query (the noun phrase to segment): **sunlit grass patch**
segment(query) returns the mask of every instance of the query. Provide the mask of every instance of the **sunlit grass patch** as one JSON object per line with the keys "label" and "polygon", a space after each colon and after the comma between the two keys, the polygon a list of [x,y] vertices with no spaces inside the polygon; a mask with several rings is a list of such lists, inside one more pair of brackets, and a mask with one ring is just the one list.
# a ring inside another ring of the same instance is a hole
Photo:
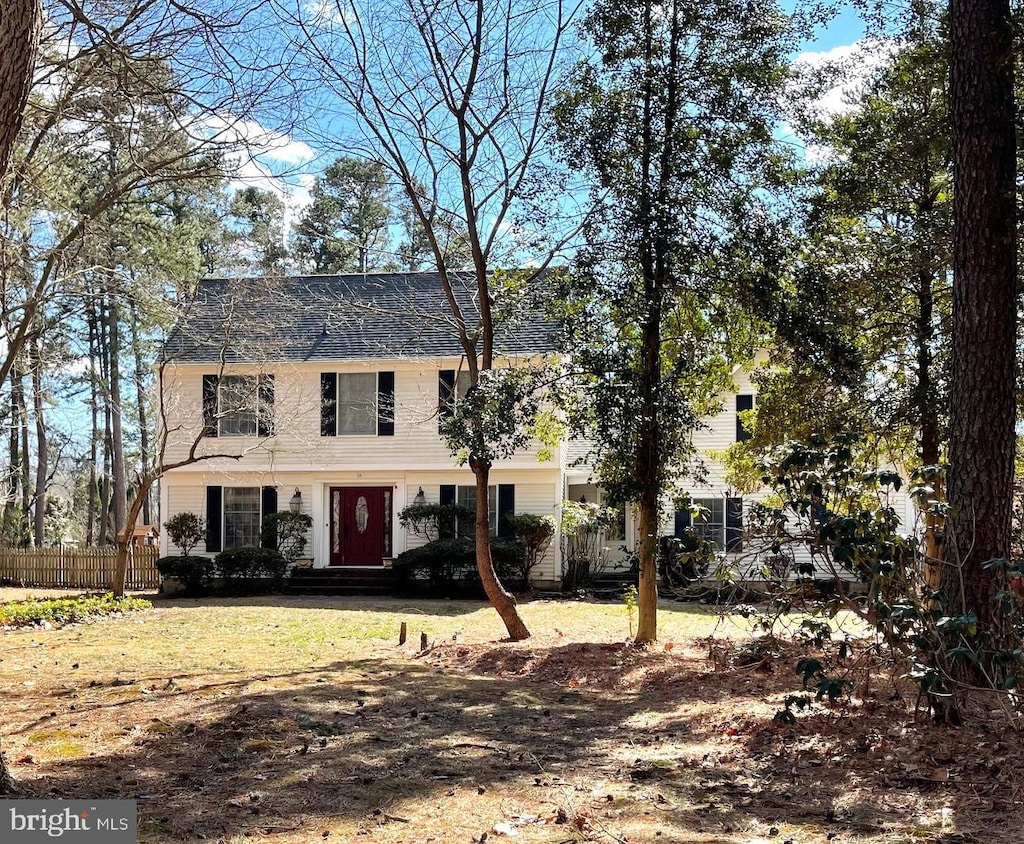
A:
{"label": "sunlit grass patch", "polygon": [[73,759],[85,756],[87,752],[78,735],[66,729],[55,729],[53,730],[37,731],[30,734],[27,738],[28,743],[49,759]]}

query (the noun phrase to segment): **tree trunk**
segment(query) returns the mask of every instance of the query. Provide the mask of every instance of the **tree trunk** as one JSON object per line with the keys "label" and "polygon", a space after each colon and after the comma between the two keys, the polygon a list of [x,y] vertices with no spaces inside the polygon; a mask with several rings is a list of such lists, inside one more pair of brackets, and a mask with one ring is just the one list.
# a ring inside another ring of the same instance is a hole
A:
{"label": "tree trunk", "polygon": [[[636,450],[634,457],[634,478],[639,489],[639,575],[637,645],[647,645],[657,640],[658,578],[657,554],[660,516],[660,504],[664,474],[662,440],[662,323],[665,299],[671,284],[667,268],[666,227],[673,225],[666,219],[669,186],[672,179],[671,165],[676,103],[676,72],[669,72],[665,107],[659,118],[656,107],[655,17],[664,13],[672,20],[669,50],[669,64],[674,70],[678,41],[678,10],[675,3],[656,9],[653,2],[645,2],[643,13],[644,41],[644,62],[648,68],[643,87],[643,117],[641,159],[642,184],[640,190],[638,213],[640,262],[643,276],[645,309],[642,327],[638,391],[640,403]],[[661,154],[657,155],[656,128],[661,130]]]}
{"label": "tree trunk", "polygon": [[42,364],[39,339],[33,339],[31,347],[33,401],[36,435],[36,461],[34,507],[33,539],[35,547],[40,548],[45,546],[45,523],[47,496],[47,483],[49,468],[48,442],[45,421],[42,380]]}
{"label": "tree trunk", "polygon": [[647,645],[657,640],[657,608],[658,602],[657,579],[657,548],[659,529],[659,497],[657,493],[646,489],[641,495],[638,506],[639,556],[638,625],[634,642],[638,645]]}
{"label": "tree trunk", "polygon": [[20,474],[20,432],[17,423],[19,416],[19,408],[17,394],[18,373],[12,368],[9,378],[11,387],[10,403],[9,452],[8,481],[9,487],[5,501],[4,512],[3,537],[7,542],[13,538],[16,521],[16,514]]}
{"label": "tree trunk", "polygon": [[478,573],[485,592],[490,602],[505,624],[510,640],[519,641],[529,638],[531,634],[519,614],[514,597],[501,584],[495,572],[490,551],[489,494],[489,478],[490,466],[484,461],[471,461],[476,483],[475,553]]}
{"label": "tree trunk", "polygon": [[[930,268],[923,268],[918,272],[917,287],[918,312],[915,331],[917,381],[914,400],[920,434],[918,453],[922,466],[936,466],[940,463],[941,433],[934,375],[932,345],[934,337],[934,277]],[[940,589],[942,562],[942,541],[945,524],[937,506],[927,505],[924,510],[924,584],[928,592],[933,593]],[[932,500],[942,503],[944,495],[944,484],[941,475],[937,475],[931,485],[935,489]],[[925,211],[918,208],[918,221]],[[927,259],[922,254],[917,261],[922,262]]]}
{"label": "tree trunk", "polygon": [[634,642],[638,645],[647,645],[657,640],[658,582],[657,558],[660,515],[661,483],[661,452],[658,439],[659,433],[657,391],[660,380],[660,312],[644,326],[645,346],[642,364],[644,371],[641,376],[642,416],[639,424],[636,459],[636,477],[641,490],[638,503],[639,557],[638,624]]}
{"label": "tree trunk", "polygon": [[643,342],[640,379],[641,415],[638,428],[635,474],[640,490],[638,506],[639,512],[639,567],[638,622],[635,645],[647,645],[657,640],[658,580],[657,554],[659,533],[662,467],[662,451],[660,445],[660,415],[659,396],[661,381],[661,326],[660,289],[652,274],[645,272],[650,304],[643,330]]}
{"label": "tree trunk", "polygon": [[[141,465],[140,484],[150,471],[150,460],[149,433],[147,421],[145,378],[146,369],[139,330],[139,321],[136,303],[133,298],[131,305],[131,338],[135,369],[134,377],[135,383],[140,442],[140,459]],[[147,489],[142,508],[142,524],[153,525],[151,509],[152,498]]]}
{"label": "tree trunk", "polygon": [[114,596],[119,598],[125,596],[130,542],[140,513],[149,494],[155,479],[152,474],[146,473],[141,479],[137,490],[127,510],[126,521],[122,534],[118,536],[112,590]]}
{"label": "tree trunk", "polygon": [[108,379],[110,428],[111,490],[113,525],[113,533],[115,540],[124,528],[127,516],[127,476],[124,450],[122,424],[122,403],[120,377],[121,359],[119,308],[117,302],[116,280],[111,276],[108,292]]}
{"label": "tree trunk", "polygon": [[98,518],[99,492],[98,488],[97,467],[100,437],[99,424],[99,386],[97,380],[99,353],[97,331],[97,318],[91,299],[87,309],[87,318],[89,339],[90,373],[90,398],[91,432],[86,527],[86,546],[90,547],[99,543]]}
{"label": "tree trunk", "polygon": [[116,543],[116,537],[111,534],[111,426],[111,417],[109,383],[108,324],[106,299],[103,288],[99,287],[96,291],[97,307],[96,322],[98,359],[99,364],[98,373],[97,394],[100,400],[103,424],[101,433],[97,426],[97,432],[102,450],[101,460],[96,461],[100,471],[97,487],[99,492],[97,534],[96,541],[98,545],[106,546]]}
{"label": "tree trunk", "polygon": [[[22,521],[19,525],[19,530],[27,521],[31,507],[31,477],[28,418],[23,375],[20,369],[15,377],[15,383],[14,387],[17,404],[17,413],[16,424],[20,441],[20,448],[21,454],[19,466],[19,484],[21,496],[22,514]],[[18,545],[24,546],[28,541],[28,535],[21,535],[19,539]]]}
{"label": "tree trunk", "polygon": [[6,175],[23,121],[25,107],[32,83],[43,15],[41,0],[4,0],[3,12],[0,16],[0,180]]}
{"label": "tree trunk", "polygon": [[1008,557],[1015,445],[1016,274],[1015,148],[1013,74],[1014,54],[1009,0],[950,0],[951,63],[951,109],[954,161],[954,259],[948,496],[952,514],[941,581],[946,613],[954,616],[973,610],[982,626],[999,632],[1001,623],[993,597],[1004,577],[1000,568],[985,568],[986,561]]}

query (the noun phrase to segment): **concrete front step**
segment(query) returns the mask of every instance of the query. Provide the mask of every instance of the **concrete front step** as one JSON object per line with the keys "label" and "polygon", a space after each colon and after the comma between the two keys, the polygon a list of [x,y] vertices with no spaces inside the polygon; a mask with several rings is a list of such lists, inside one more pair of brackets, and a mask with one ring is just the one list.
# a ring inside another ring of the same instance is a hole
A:
{"label": "concrete front step", "polygon": [[376,595],[389,594],[395,591],[394,573],[388,569],[301,569],[294,572],[286,581],[286,589],[292,592],[342,594],[372,594]]}

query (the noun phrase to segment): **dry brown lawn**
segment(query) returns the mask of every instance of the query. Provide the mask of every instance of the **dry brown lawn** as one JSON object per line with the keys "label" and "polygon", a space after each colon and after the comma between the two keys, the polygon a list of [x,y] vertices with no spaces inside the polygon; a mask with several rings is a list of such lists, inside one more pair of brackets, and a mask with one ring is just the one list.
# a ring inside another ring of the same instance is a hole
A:
{"label": "dry brown lawn", "polygon": [[[0,635],[0,683],[5,693],[3,747],[21,784],[39,796],[136,798],[142,842],[497,842],[701,842],[707,844],[821,844],[830,842],[1020,842],[1021,740],[1000,720],[960,730],[937,730],[914,716],[914,700],[894,678],[878,672],[845,707],[816,703],[789,726],[772,721],[786,695],[799,690],[792,654],[766,665],[740,667],[734,657],[749,635],[706,608],[664,603],[659,647],[646,652],[628,647],[629,619],[621,604],[537,602],[522,607],[535,638],[520,644],[501,643],[498,617],[477,603],[342,598],[275,597],[233,600],[157,601],[155,610],[85,626]],[[397,646],[399,623],[408,622],[409,642]],[[418,654],[421,630],[431,646]]]}

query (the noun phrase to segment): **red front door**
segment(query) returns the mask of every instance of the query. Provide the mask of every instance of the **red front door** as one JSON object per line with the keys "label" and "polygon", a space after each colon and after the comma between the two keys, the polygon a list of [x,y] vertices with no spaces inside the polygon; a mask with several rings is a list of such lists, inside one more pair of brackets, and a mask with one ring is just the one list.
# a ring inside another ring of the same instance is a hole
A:
{"label": "red front door", "polygon": [[329,562],[331,566],[382,566],[384,557],[390,553],[391,526],[390,522],[391,488],[354,488],[332,487],[330,491],[330,557]]}

